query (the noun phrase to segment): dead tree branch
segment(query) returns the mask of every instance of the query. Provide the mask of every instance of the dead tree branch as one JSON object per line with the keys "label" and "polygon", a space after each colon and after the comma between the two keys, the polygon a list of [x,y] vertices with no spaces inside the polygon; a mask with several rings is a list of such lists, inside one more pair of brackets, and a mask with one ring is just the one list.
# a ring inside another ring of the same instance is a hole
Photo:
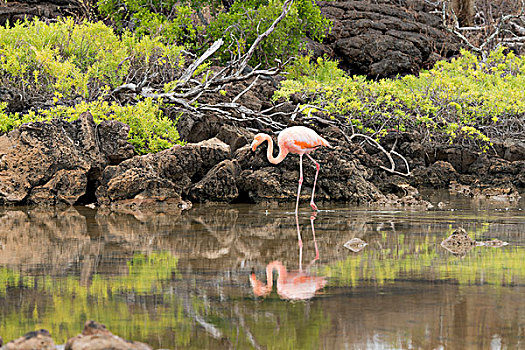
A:
{"label": "dead tree branch", "polygon": [[489,15],[489,18],[481,18],[484,22],[483,25],[460,26],[458,17],[451,5],[451,0],[443,0],[441,3],[441,9],[442,23],[445,29],[451,33],[461,41],[466,47],[482,56],[482,60],[486,59],[489,51],[502,45],[512,47],[525,46],[525,28],[516,22],[525,22],[525,0],[519,0],[519,10],[515,13],[510,13],[504,14],[503,9],[498,16],[491,14],[484,14],[485,17]]}
{"label": "dead tree branch", "polygon": [[[399,152],[394,151],[395,144],[392,150],[388,151],[375,140],[367,135],[356,133],[349,137],[349,140],[353,140],[355,138],[359,137],[365,139],[370,145],[374,146],[386,156],[390,163],[390,168],[385,167],[380,165],[380,168],[392,174],[404,176],[410,176],[411,174],[410,168],[408,162],[405,157],[398,153]],[[395,170],[396,165],[394,159],[393,161],[392,155],[399,157],[403,162],[406,168],[406,172],[405,173]]]}

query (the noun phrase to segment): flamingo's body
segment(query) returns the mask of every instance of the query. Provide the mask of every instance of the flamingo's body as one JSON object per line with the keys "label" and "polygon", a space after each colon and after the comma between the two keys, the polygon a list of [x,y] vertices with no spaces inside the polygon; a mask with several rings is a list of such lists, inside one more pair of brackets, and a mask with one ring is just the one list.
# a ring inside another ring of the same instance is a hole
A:
{"label": "flamingo's body", "polygon": [[319,163],[312,158],[309,153],[322,146],[331,147],[327,140],[320,136],[313,130],[303,126],[294,126],[283,130],[279,133],[278,138],[279,153],[277,157],[273,157],[273,140],[269,135],[262,133],[256,135],[251,145],[252,150],[255,151],[258,146],[265,141],[268,141],[267,157],[270,163],[274,164],[278,164],[285,158],[288,153],[298,154],[300,157],[300,173],[297,198],[296,207],[296,214],[298,211],[299,197],[303,180],[302,161],[302,156],[306,154],[314,163],[316,167],[316,173],[313,187],[311,200],[310,204],[313,210],[318,210],[314,202],[314,198],[315,188],[320,167]]}
{"label": "flamingo's body", "polygon": [[272,261],[266,266],[267,284],[265,284],[257,279],[254,272],[250,275],[250,281],[253,291],[256,296],[266,296],[271,293],[273,285],[273,270],[277,269],[278,273],[277,286],[277,292],[281,298],[292,300],[307,300],[312,298],[318,290],[322,289],[326,285],[326,280],[324,277],[312,276],[302,271],[294,271],[288,272],[283,264],[278,261]]}

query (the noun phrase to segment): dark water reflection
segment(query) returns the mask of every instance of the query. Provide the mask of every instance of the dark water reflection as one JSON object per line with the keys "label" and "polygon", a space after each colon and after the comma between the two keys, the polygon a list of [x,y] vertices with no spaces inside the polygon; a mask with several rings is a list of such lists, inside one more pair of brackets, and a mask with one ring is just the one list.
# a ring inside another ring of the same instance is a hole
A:
{"label": "dark water reflection", "polygon": [[[523,208],[496,208],[482,204],[449,200],[448,208],[453,210],[426,212],[336,207],[318,214],[314,224],[319,256],[317,260],[309,211],[301,212],[298,221],[304,245],[299,249],[293,206],[199,206],[179,217],[164,213],[119,214],[82,208],[64,210],[0,209],[0,335],[7,341],[36,328],[48,328],[58,344],[78,333],[87,319],[94,319],[105,324],[116,334],[164,348],[348,349],[521,348],[525,348],[525,216]],[[485,241],[497,238],[510,244],[500,248],[486,246],[476,247],[457,257],[439,245],[460,225],[476,241]],[[278,285],[282,271],[304,283],[301,297],[293,298]],[[358,253],[342,246],[354,237],[369,243]],[[274,273],[274,287],[268,289],[267,272],[268,264]]]}

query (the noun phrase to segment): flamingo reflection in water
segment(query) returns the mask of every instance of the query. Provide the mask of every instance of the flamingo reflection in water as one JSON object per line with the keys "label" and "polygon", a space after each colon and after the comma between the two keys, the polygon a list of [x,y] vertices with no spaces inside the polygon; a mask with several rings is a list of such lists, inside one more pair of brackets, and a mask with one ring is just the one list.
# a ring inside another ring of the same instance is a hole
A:
{"label": "flamingo reflection in water", "polygon": [[[325,277],[311,275],[308,271],[311,266],[319,259],[319,254],[315,236],[314,220],[317,214],[315,211],[310,218],[312,227],[316,256],[304,271],[302,267],[302,244],[299,248],[299,270],[295,271],[287,271],[286,267],[281,262],[276,260],[269,263],[266,267],[266,271],[267,283],[265,284],[261,281],[259,281],[253,271],[250,276],[250,282],[255,296],[266,297],[271,293],[273,286],[273,271],[277,270],[278,274],[277,283],[277,293],[282,299],[293,300],[307,300],[313,298],[317,292],[325,286],[327,281]],[[300,237],[298,217],[296,214],[296,223],[298,235]]]}

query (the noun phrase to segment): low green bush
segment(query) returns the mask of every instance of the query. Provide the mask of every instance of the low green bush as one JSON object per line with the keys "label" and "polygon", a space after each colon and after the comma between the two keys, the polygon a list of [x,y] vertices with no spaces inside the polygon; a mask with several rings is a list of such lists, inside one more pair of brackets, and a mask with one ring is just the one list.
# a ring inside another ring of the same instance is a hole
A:
{"label": "low green bush", "polygon": [[105,101],[111,99],[111,91],[124,83],[140,83],[147,78],[149,86],[161,89],[164,85],[174,84],[183,66],[182,47],[169,45],[145,35],[141,37],[125,32],[118,37],[112,29],[100,22],[94,23],[84,22],[76,25],[71,18],[48,24],[38,20],[17,23],[10,27],[0,27],[0,84],[23,92],[25,99],[32,102],[47,101],[22,113],[7,113],[7,102],[0,103],[0,134],[10,131],[23,123],[61,118],[72,121],[85,111],[91,112],[96,122],[106,119],[116,119],[130,126],[129,140],[135,147],[136,152],[140,154],[159,151],[181,142],[175,125],[177,120],[171,120],[161,112],[162,101],[154,101],[150,99],[132,100],[126,105]]}
{"label": "low green bush", "polygon": [[[222,38],[225,42],[218,54],[223,63],[245,53],[259,35],[265,31],[281,13],[283,8],[284,0],[262,0],[236,1],[226,10],[219,1],[187,0],[183,1],[167,0],[99,0],[97,4],[99,13],[112,20],[120,30],[126,28],[131,29],[138,35],[146,34],[158,37],[166,43],[176,43],[191,49],[205,50],[210,45],[202,45]],[[312,0],[295,0],[289,13],[277,26],[274,31],[257,49],[250,64],[274,65],[274,58],[284,60],[297,54],[304,45],[306,37],[319,41],[323,39],[331,25],[330,21],[321,15],[319,7]],[[202,23],[195,12],[202,9],[207,6],[209,23]]]}
{"label": "low green bush", "polygon": [[45,121],[58,118],[70,121],[76,120],[83,112],[90,112],[93,116],[96,123],[112,119],[120,121],[130,126],[128,139],[138,154],[143,154],[160,151],[171,147],[176,144],[184,144],[180,141],[178,132],[175,126],[176,122],[163,115],[159,103],[148,98],[132,105],[122,106],[114,102],[110,103],[100,100],[89,102],[82,102],[72,107],[58,106],[47,110],[31,111],[25,114],[16,113],[8,114],[4,112],[6,103],[0,103],[0,134],[7,132],[25,123],[36,121]]}
{"label": "low green bush", "polygon": [[452,142],[464,140],[473,141],[485,149],[490,145],[490,136],[503,136],[505,122],[512,118],[523,118],[525,113],[525,58],[517,57],[512,53],[505,54],[504,48],[499,48],[491,53],[485,62],[481,62],[473,53],[463,51],[460,57],[449,62],[440,60],[431,70],[420,72],[419,76],[409,75],[394,79],[385,79],[378,81],[367,80],[364,76],[349,76],[339,69],[334,61],[319,59],[314,63],[310,63],[308,58],[301,58],[289,68],[289,79],[283,81],[281,89],[275,93],[275,98],[288,98],[293,94],[299,94],[309,103],[319,106],[318,111],[330,118],[344,119],[358,130],[380,137],[390,129],[402,131],[411,130],[419,130],[430,140],[445,140]]}
{"label": "low green bush", "polygon": [[131,30],[138,35],[147,35],[161,38],[166,43],[183,45],[187,47],[194,47],[197,43],[197,38],[198,32],[203,30],[202,26],[195,25],[192,20],[193,10],[190,6],[183,5],[181,1],[175,0],[97,0],[97,7],[100,14],[111,19],[116,28],[120,31],[127,30]]}
{"label": "low green bush", "polygon": [[[227,13],[219,13],[206,29],[206,35],[211,39],[223,38],[225,42],[224,48],[220,54],[224,61],[243,54],[247,51],[258,36],[268,29],[275,19],[282,13],[284,0],[250,0],[248,1],[236,1]],[[250,63],[255,66],[260,63],[266,66],[274,65],[274,58],[283,61],[292,56],[297,55],[300,49],[304,48],[306,36],[317,41],[322,41],[331,26],[331,22],[321,15],[319,7],[312,0],[296,0],[285,18],[277,25],[275,29],[258,47]]]}
{"label": "low green bush", "polygon": [[[37,96],[41,99],[53,99],[58,103],[62,100],[80,98],[88,100],[95,100],[123,83],[140,83],[146,76],[153,77],[157,76],[156,80],[174,80],[184,63],[181,53],[182,47],[164,44],[157,38],[146,36],[139,37],[126,31],[121,36],[117,36],[112,29],[101,22],[92,23],[86,22],[75,24],[72,18],[67,18],[49,24],[38,20],[17,23],[7,27],[0,27],[0,81],[2,85],[14,87],[22,91],[29,96]],[[155,78],[151,78],[151,83],[155,83]]]}

